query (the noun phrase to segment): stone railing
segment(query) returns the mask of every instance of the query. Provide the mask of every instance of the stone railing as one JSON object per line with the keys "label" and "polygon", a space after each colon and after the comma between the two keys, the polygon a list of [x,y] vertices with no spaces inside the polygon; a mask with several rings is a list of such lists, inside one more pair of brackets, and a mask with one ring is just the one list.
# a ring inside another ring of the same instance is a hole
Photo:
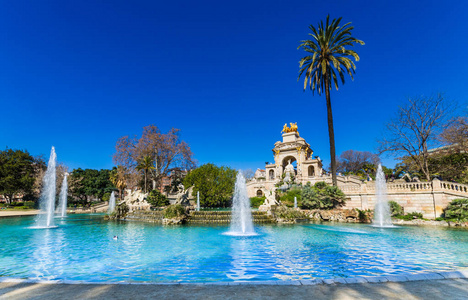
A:
{"label": "stone railing", "polygon": [[[388,183],[387,186],[387,191],[389,192],[408,191],[413,192],[422,191],[424,192],[431,191],[433,186],[432,182],[410,182],[406,183]],[[375,190],[375,186],[376,185],[372,186],[373,190]]]}
{"label": "stone railing", "polygon": [[[387,191],[389,194],[394,193],[411,193],[444,192],[453,193],[468,197],[468,185],[444,181],[435,180],[431,182],[409,182],[387,183]],[[371,182],[373,183],[369,183],[358,185],[345,185],[339,186],[342,191],[346,194],[375,194],[376,190],[375,182]]]}
{"label": "stone railing", "polygon": [[464,184],[449,182],[444,181],[440,181],[440,189],[444,191],[448,191],[453,192],[467,194],[468,196],[468,185]]}
{"label": "stone railing", "polygon": [[362,191],[362,187],[358,185],[349,185],[347,186],[339,186],[339,187],[345,194],[354,193],[360,193]]}

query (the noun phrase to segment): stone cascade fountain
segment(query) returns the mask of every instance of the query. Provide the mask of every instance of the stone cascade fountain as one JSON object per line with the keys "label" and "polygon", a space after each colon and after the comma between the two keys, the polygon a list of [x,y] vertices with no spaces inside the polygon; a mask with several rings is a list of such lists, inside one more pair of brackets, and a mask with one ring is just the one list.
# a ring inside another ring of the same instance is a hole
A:
{"label": "stone cascade fountain", "polygon": [[107,213],[110,214],[112,214],[114,212],[116,204],[115,193],[114,191],[113,191],[110,196],[109,201],[108,209]]}
{"label": "stone cascade fountain", "polygon": [[379,164],[376,176],[376,197],[374,214],[373,227],[394,227],[392,223],[389,203],[388,203],[386,182],[385,175],[383,172],[381,164]]}
{"label": "stone cascade fountain", "polygon": [[251,211],[250,204],[250,200],[248,196],[247,191],[245,179],[240,170],[237,175],[235,186],[235,190],[233,199],[230,231],[226,233],[227,235],[238,236],[250,236],[257,235],[254,230]]}
{"label": "stone cascade fountain", "polygon": [[43,179],[43,188],[41,193],[40,202],[40,207],[41,213],[37,215],[36,220],[36,226],[33,228],[55,228],[54,221],[55,202],[56,186],[56,156],[55,149],[56,148],[52,147],[48,164],[46,172]]}
{"label": "stone cascade fountain", "polygon": [[66,217],[67,204],[68,190],[68,184],[67,177],[68,179],[68,174],[66,174],[62,182],[61,191],[59,197],[59,207],[58,216],[61,217]]}

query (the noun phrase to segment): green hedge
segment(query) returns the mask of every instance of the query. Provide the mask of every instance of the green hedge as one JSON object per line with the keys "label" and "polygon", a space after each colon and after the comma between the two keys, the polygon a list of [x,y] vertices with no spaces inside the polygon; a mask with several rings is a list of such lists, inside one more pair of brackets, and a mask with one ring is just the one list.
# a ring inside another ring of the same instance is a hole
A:
{"label": "green hedge", "polygon": [[261,197],[251,197],[250,199],[250,203],[252,208],[257,208],[264,203],[264,202],[266,198],[265,196]]}
{"label": "green hedge", "polygon": [[179,217],[185,214],[185,209],[180,205],[169,205],[164,211],[164,218],[170,219],[171,218]]}

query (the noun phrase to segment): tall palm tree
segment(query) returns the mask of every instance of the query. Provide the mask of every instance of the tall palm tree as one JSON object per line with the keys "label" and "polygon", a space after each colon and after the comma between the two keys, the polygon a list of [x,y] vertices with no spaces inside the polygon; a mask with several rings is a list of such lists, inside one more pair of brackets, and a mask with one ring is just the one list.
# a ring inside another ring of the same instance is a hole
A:
{"label": "tall palm tree", "polygon": [[313,92],[317,91],[320,96],[325,91],[327,110],[330,148],[332,180],[334,186],[337,186],[334,132],[332,110],[330,96],[330,90],[333,82],[334,86],[338,91],[338,75],[343,85],[345,81],[345,71],[352,79],[355,72],[355,65],[351,58],[358,62],[359,57],[355,51],[346,49],[346,46],[353,47],[355,43],[364,45],[364,42],[351,36],[351,31],[354,27],[348,23],[340,27],[340,22],[342,18],[334,19],[330,22],[328,14],[325,25],[322,20],[316,28],[310,24],[309,29],[313,32],[308,34],[313,38],[310,40],[303,40],[298,48],[301,48],[310,54],[302,58],[299,63],[300,67],[298,81],[305,72],[304,85],[304,91],[308,86]]}
{"label": "tall palm tree", "polygon": [[153,166],[153,161],[152,157],[148,156],[144,156],[139,162],[139,163],[136,168],[138,170],[143,170],[144,172],[144,182],[145,194],[147,191],[147,175],[150,169],[151,170],[156,168]]}
{"label": "tall palm tree", "polygon": [[123,192],[126,186],[127,186],[126,179],[126,171],[125,167],[119,165],[119,166],[113,168],[110,174],[110,180],[119,191],[120,198],[122,201],[124,197]]}

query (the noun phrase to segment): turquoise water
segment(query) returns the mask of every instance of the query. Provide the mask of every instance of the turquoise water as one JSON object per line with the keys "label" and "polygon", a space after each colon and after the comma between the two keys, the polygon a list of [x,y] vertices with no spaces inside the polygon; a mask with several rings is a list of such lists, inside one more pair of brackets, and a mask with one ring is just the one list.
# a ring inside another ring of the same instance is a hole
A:
{"label": "turquoise water", "polygon": [[[46,280],[64,280],[94,282],[175,282],[286,280],[384,275],[433,271],[445,271],[468,267],[468,230],[428,227],[401,227],[393,229],[382,229],[360,224],[309,224],[290,226],[255,226],[259,235],[254,237],[235,237],[223,235],[228,230],[228,226],[208,227],[193,226],[167,227],[147,223],[127,222],[105,222],[102,215],[71,215],[64,219],[56,219],[57,229],[29,229],[33,224],[33,217],[0,219],[0,277]],[[117,234],[118,240],[112,239]]]}

